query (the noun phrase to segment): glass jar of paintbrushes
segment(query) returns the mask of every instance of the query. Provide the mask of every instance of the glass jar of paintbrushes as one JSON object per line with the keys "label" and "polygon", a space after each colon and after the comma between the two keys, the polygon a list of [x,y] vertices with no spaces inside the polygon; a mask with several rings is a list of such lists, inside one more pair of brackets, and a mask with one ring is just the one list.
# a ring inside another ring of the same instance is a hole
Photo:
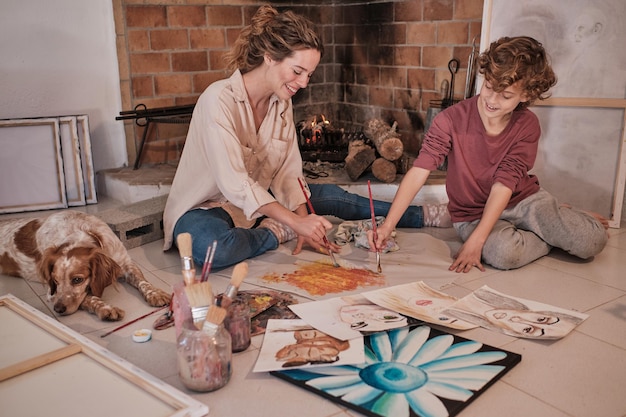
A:
{"label": "glass jar of paintbrushes", "polygon": [[207,317],[207,320],[220,322],[212,326],[204,325],[202,330],[198,330],[191,320],[183,326],[182,331],[177,341],[177,353],[179,377],[184,386],[189,389],[202,392],[214,391],[226,385],[230,380],[232,373],[232,356],[231,337],[221,321]]}
{"label": "glass jar of paintbrushes", "polygon": [[226,309],[214,303],[215,299],[211,284],[207,282],[208,272],[203,271],[200,281],[196,279],[195,268],[192,256],[192,239],[188,233],[180,233],[177,238],[177,244],[181,258],[183,282],[174,287],[174,316],[177,334],[177,357],[179,377],[184,386],[192,390],[204,392],[219,389],[229,382],[232,372],[232,338],[223,323],[227,313]]}

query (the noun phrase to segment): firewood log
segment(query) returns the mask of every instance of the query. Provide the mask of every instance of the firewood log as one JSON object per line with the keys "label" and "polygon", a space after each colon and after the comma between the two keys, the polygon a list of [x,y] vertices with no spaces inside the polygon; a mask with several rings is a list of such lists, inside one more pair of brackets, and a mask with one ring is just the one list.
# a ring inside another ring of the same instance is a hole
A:
{"label": "firewood log", "polygon": [[345,160],[345,168],[347,173],[351,180],[356,181],[372,163],[376,158],[374,148],[359,140],[351,141],[348,147],[348,154]]}
{"label": "firewood log", "polygon": [[371,169],[374,176],[381,181],[386,183],[390,183],[395,180],[397,171],[395,163],[384,158],[377,158],[372,164]]}
{"label": "firewood log", "polygon": [[396,131],[397,127],[397,121],[391,127],[385,122],[380,119],[371,119],[364,125],[364,133],[373,143],[380,156],[390,161],[394,161],[401,157],[404,150],[403,144],[400,138],[400,134]]}

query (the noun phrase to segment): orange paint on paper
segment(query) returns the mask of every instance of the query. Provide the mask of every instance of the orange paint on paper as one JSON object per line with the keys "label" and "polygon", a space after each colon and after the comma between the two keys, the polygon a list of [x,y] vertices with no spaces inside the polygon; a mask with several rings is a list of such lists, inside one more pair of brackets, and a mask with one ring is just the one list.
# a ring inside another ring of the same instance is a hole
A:
{"label": "orange paint on paper", "polygon": [[292,273],[285,273],[280,276],[274,272],[266,275],[260,278],[268,282],[286,283],[297,287],[306,291],[312,295],[320,296],[332,293],[338,293],[346,291],[354,291],[360,287],[373,286],[380,286],[385,284],[385,277],[372,271],[364,269],[342,267],[338,268],[326,263],[315,262],[301,267]]}

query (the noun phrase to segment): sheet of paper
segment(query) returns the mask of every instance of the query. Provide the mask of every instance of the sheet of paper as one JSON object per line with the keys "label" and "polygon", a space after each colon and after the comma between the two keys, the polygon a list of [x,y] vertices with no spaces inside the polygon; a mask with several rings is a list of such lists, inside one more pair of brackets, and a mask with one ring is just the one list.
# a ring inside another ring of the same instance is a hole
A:
{"label": "sheet of paper", "polygon": [[445,326],[451,328],[464,330],[478,327],[476,325],[442,313],[442,311],[457,301],[457,298],[431,288],[422,281],[390,287],[383,289],[365,292],[362,295],[373,303],[391,310],[426,322]]}
{"label": "sheet of paper", "polygon": [[253,372],[264,372],[289,369],[319,367],[324,366],[358,364],[365,362],[364,345],[362,337],[344,341],[332,337],[313,328],[302,320],[276,320],[272,319],[268,321],[262,346],[256,363]]}
{"label": "sheet of paper", "polygon": [[364,334],[406,326],[408,323],[406,318],[396,312],[374,304],[362,296],[348,296],[291,305],[290,309],[296,313],[301,319],[315,328],[325,333],[341,340],[347,340],[360,337]]}
{"label": "sheet of paper", "polygon": [[483,286],[455,303],[443,311],[444,314],[470,322],[488,329],[516,337],[538,339],[558,339],[564,337],[587,318],[587,314],[565,309],[542,303],[503,294],[487,286]]}
{"label": "sheet of paper", "polygon": [[[424,233],[420,233],[418,229],[403,229],[398,231],[396,239],[400,247],[399,251],[382,254],[381,260],[382,274],[377,274],[375,254],[361,248],[355,248],[353,243],[346,244],[336,258],[341,267],[333,268],[329,257],[306,248],[299,255],[291,255],[295,245],[295,241],[280,245],[278,249],[249,260],[249,271],[246,281],[251,284],[280,291],[288,292],[312,300],[318,300],[356,294],[395,285],[406,284],[421,280],[431,287],[439,290],[454,282],[460,276],[455,272],[449,271],[448,267],[452,263],[451,250],[445,242]],[[476,269],[462,276],[467,279],[480,276],[481,272]],[[231,268],[217,272],[230,277]]]}

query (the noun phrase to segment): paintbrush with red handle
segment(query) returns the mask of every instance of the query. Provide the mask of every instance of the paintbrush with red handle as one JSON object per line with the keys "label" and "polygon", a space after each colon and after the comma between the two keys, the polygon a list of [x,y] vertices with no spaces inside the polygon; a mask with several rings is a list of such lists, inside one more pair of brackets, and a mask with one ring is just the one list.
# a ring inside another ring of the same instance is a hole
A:
{"label": "paintbrush with red handle", "polygon": [[377,232],[377,225],[376,221],[373,201],[370,180],[368,180],[368,186],[370,206],[372,222],[372,227],[374,244],[374,248],[376,252],[377,272],[380,273],[382,272],[381,264],[380,253],[376,245],[377,237],[378,239]]}
{"label": "paintbrush with red handle", "polygon": [[167,304],[141,316],[134,319],[101,335],[100,337],[103,338],[134,323],[151,315],[157,313],[157,312],[169,307],[170,304]]}
{"label": "paintbrush with red handle", "polygon": [[[329,255],[335,267],[339,267],[340,266],[337,262],[332,251],[331,250],[331,246],[325,234],[323,237],[323,241],[325,245]],[[315,211],[306,191],[303,183],[299,177],[298,181],[305,197],[310,211],[313,214],[315,214]]]}

